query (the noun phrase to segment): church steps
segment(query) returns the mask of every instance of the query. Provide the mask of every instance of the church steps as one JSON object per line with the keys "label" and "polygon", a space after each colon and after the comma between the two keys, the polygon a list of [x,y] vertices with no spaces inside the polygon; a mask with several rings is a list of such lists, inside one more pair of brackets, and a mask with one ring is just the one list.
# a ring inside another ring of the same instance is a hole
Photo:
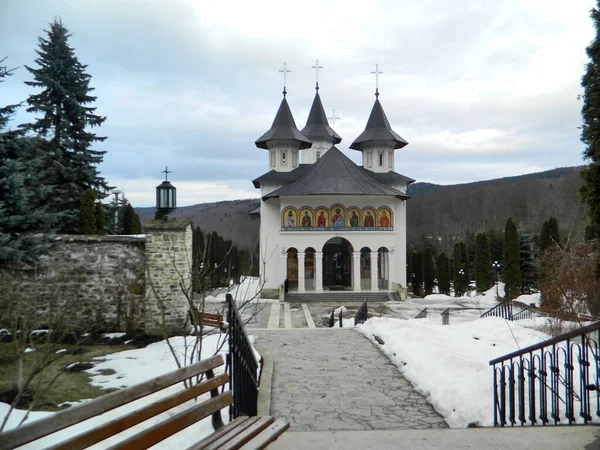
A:
{"label": "church steps", "polygon": [[285,296],[285,301],[291,303],[317,303],[328,302],[339,303],[362,302],[366,299],[370,302],[386,302],[392,300],[399,300],[397,294],[389,292],[365,292],[343,291],[328,291],[319,293],[311,292],[298,293],[294,292],[287,293]]}

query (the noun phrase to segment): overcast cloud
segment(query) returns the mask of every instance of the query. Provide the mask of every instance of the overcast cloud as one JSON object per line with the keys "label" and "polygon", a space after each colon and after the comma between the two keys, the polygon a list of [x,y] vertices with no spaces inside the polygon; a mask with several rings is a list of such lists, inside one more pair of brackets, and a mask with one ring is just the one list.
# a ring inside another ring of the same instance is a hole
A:
{"label": "overcast cloud", "polygon": [[[317,58],[324,69],[319,73],[320,94],[329,116],[333,107],[341,118],[335,125],[343,140],[339,148],[360,164],[360,153],[347,148],[364,128],[374,100],[375,79],[370,73],[377,62],[384,73],[380,78],[380,99],[394,130],[410,143],[396,154],[396,171],[421,181],[443,184],[463,183],[582,164],[583,146],[579,140],[581,79],[587,59],[584,49],[595,35],[589,15],[594,0],[414,1],[384,0],[375,2],[319,1],[91,0],[0,0],[0,59],[6,55],[8,67],[19,67],[14,76],[0,86],[0,104],[19,102],[35,91],[22,83],[31,78],[23,66],[34,66],[37,38],[58,15],[72,34],[70,43],[82,63],[87,64],[97,98],[97,112],[108,118],[98,133],[109,138],[96,148],[108,151],[100,169],[109,182],[124,191],[135,206],[152,206],[164,166],[168,164],[180,205],[259,196],[250,181],[268,170],[267,152],[254,146],[254,141],[270,127],[280,101],[283,81],[278,71],[285,60],[292,71],[288,76],[288,100],[299,129],[304,127],[314,94],[315,73],[311,68]],[[13,120],[12,125],[31,119],[23,110]]]}

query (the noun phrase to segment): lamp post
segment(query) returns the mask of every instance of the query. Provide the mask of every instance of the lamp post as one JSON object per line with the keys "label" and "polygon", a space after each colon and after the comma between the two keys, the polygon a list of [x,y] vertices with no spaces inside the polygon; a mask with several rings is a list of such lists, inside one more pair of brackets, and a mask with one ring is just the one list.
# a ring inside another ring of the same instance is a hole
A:
{"label": "lamp post", "polygon": [[498,272],[501,266],[501,265],[496,259],[492,264],[492,266],[495,272],[495,281],[497,294],[497,298],[499,298],[498,276]]}
{"label": "lamp post", "polygon": [[461,296],[465,293],[462,290],[462,289],[464,285],[464,277],[465,273],[463,268],[460,268],[458,272],[461,283],[461,292],[460,290]]}
{"label": "lamp post", "polygon": [[166,166],[165,170],[160,173],[165,173],[165,180],[160,185],[156,187],[156,210],[155,219],[159,219],[168,220],[168,214],[176,208],[176,189],[168,180],[168,173],[171,173]]}

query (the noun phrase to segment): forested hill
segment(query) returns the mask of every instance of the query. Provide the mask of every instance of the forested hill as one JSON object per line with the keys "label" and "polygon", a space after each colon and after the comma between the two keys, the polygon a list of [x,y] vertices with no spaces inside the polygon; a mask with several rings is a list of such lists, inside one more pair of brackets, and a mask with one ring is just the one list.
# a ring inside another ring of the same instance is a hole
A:
{"label": "forested hill", "polygon": [[[407,234],[409,243],[434,239],[441,243],[444,247],[455,239],[462,239],[468,233],[492,229],[501,230],[510,215],[516,219],[520,230],[538,233],[544,220],[553,215],[557,217],[561,232],[571,231],[578,236],[583,235],[585,207],[578,202],[576,194],[581,185],[580,172],[583,167],[569,167],[543,172],[465,184],[443,186],[429,183],[415,183],[409,186],[408,193],[412,197],[408,202]],[[178,208],[171,216],[180,219],[189,218],[205,232],[215,231],[226,239],[234,240],[241,247],[248,246],[258,241],[259,221],[250,217],[249,212],[259,206],[259,199],[248,199],[200,204]],[[154,208],[135,208],[142,222],[153,218]]]}

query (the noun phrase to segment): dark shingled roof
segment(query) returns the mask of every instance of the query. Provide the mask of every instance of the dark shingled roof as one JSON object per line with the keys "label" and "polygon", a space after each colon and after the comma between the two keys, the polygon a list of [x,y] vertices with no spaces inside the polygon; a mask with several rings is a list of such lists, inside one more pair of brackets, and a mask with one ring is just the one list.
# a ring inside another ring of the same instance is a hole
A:
{"label": "dark shingled roof", "polygon": [[350,148],[356,150],[363,150],[363,144],[374,141],[390,141],[395,142],[395,149],[402,148],[409,143],[393,131],[385,114],[378,98],[377,98],[373,107],[366,127],[362,134],[350,145]]}
{"label": "dark shingled roof", "polygon": [[291,140],[300,142],[300,149],[310,148],[313,144],[305,135],[300,132],[297,128],[286,98],[284,97],[275,118],[270,130],[263,134],[254,144],[259,148],[268,149],[267,142],[274,140]]}
{"label": "dark shingled roof", "polygon": [[384,173],[376,173],[369,170],[361,166],[360,166],[363,171],[369,175],[379,182],[386,185],[393,184],[402,183],[408,185],[416,181],[416,180],[398,173],[391,171]]}
{"label": "dark shingled roof", "polygon": [[342,139],[329,125],[320,97],[317,91],[307,120],[306,126],[303,128],[302,132],[305,136],[314,141],[314,140],[323,139],[336,144],[340,143]]}
{"label": "dark shingled roof", "polygon": [[252,181],[255,187],[259,189],[262,182],[266,182],[284,184],[288,184],[293,181],[297,179],[312,167],[312,164],[300,164],[297,168],[289,172],[281,172],[272,170],[264,174]]}
{"label": "dark shingled roof", "polygon": [[343,154],[338,148],[332,147],[316,163],[311,165],[309,170],[294,181],[266,195],[264,199],[283,196],[326,195],[361,195],[384,196],[394,196],[400,198],[406,198],[405,194],[377,181]]}

